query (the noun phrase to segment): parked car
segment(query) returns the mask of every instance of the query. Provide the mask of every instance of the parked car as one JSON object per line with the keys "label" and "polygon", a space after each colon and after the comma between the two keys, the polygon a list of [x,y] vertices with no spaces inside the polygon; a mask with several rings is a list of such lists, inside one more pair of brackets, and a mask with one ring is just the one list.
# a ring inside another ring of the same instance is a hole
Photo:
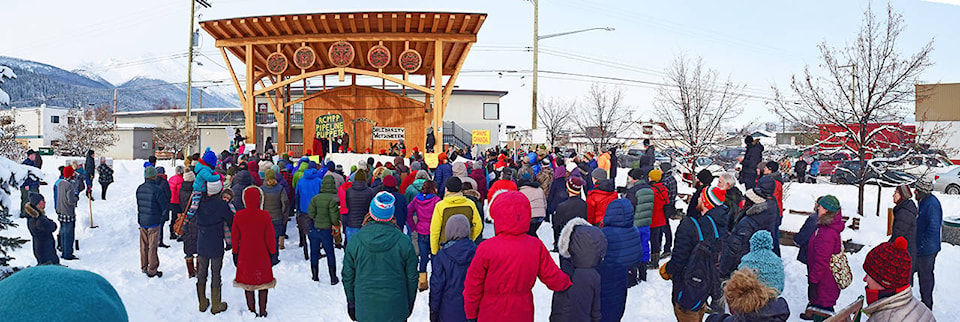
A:
{"label": "parked car", "polygon": [[862,179],[860,177],[860,160],[852,160],[848,161],[843,161],[840,165],[836,167],[834,172],[830,178],[830,182],[840,184],[858,184],[865,179],[869,183],[876,182],[885,187],[892,187],[904,184],[911,184],[917,180],[917,177],[902,171],[881,168],[868,161],[867,166],[867,170]]}
{"label": "parked car", "polygon": [[890,168],[902,171],[913,175],[917,177],[924,177],[932,179],[938,173],[942,173],[950,170],[953,166],[952,162],[944,156],[933,154],[935,155],[917,155],[906,158],[900,165],[890,167]]}
{"label": "parked car", "polygon": [[960,194],[960,166],[956,166],[943,173],[935,174],[934,181],[934,190],[943,192],[947,194],[956,195]]}
{"label": "parked car", "polygon": [[728,148],[721,151],[717,153],[717,157],[719,161],[728,162],[739,162],[745,154],[746,149],[742,147],[738,147],[736,148]]}

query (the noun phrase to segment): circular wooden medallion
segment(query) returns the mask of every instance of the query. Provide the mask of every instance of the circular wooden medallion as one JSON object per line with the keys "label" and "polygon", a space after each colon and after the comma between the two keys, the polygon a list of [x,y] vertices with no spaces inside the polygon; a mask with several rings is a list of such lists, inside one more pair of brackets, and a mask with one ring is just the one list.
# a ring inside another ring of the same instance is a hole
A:
{"label": "circular wooden medallion", "polygon": [[330,46],[328,53],[328,57],[332,64],[338,67],[345,67],[350,65],[354,59],[355,55],[355,51],[353,46],[348,42],[344,41],[340,41]]}
{"label": "circular wooden medallion", "polygon": [[294,56],[294,65],[301,69],[307,69],[313,66],[316,60],[316,56],[315,52],[311,47],[307,46],[302,46],[295,51]]}
{"label": "circular wooden medallion", "polygon": [[267,61],[267,70],[271,73],[276,75],[280,75],[287,69],[288,65],[287,58],[283,54],[279,52],[275,52],[268,56]]}
{"label": "circular wooden medallion", "polygon": [[382,45],[376,45],[371,48],[368,52],[367,57],[369,63],[372,67],[380,69],[385,67],[390,64],[391,54],[388,48]]}
{"label": "circular wooden medallion", "polygon": [[398,59],[398,63],[401,69],[408,73],[413,73],[417,71],[421,66],[422,62],[422,57],[416,50],[412,49],[408,49],[401,53]]}

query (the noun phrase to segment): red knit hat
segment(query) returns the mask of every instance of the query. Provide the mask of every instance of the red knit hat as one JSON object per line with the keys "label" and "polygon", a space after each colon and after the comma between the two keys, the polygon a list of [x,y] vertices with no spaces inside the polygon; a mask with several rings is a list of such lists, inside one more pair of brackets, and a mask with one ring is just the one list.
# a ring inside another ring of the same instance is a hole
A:
{"label": "red knit hat", "polygon": [[894,242],[885,242],[877,246],[868,253],[864,261],[863,268],[867,275],[887,289],[898,288],[910,284],[911,266],[911,257],[907,250],[908,242],[902,237],[897,237]]}
{"label": "red knit hat", "polygon": [[438,157],[438,161],[441,163],[444,163],[448,158],[447,154],[443,152],[441,152]]}
{"label": "red knit hat", "polygon": [[73,177],[75,171],[73,167],[71,166],[65,166],[62,171],[62,176],[65,178],[69,178]]}
{"label": "red knit hat", "polygon": [[701,193],[701,203],[709,210],[723,204],[725,200],[725,191],[716,186],[711,186],[703,189]]}
{"label": "red knit hat", "polygon": [[387,175],[389,176],[385,176],[382,180],[382,185],[385,187],[396,187],[397,183],[395,177],[391,175]]}

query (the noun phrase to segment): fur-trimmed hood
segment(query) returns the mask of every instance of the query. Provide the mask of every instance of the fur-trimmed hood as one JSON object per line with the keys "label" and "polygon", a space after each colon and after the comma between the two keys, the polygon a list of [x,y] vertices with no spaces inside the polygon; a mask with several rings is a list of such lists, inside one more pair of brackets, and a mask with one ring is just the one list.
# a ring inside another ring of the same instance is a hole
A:
{"label": "fur-trimmed hood", "polygon": [[606,253],[607,245],[606,238],[600,229],[590,225],[586,220],[576,217],[567,222],[560,234],[558,242],[558,247],[560,255],[570,259],[576,268],[592,268],[597,266]]}
{"label": "fur-trimmed hood", "polygon": [[32,218],[37,218],[42,215],[44,215],[44,210],[35,208],[34,206],[28,203],[26,205],[25,203],[24,211]]}

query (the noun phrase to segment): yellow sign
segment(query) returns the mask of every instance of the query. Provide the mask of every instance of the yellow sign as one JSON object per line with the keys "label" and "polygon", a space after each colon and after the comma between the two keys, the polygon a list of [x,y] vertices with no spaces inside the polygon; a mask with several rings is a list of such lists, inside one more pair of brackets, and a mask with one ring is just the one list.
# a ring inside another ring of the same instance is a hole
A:
{"label": "yellow sign", "polygon": [[315,135],[316,138],[331,138],[343,135],[344,131],[344,125],[342,116],[339,114],[327,114],[317,117],[315,122],[316,126]]}
{"label": "yellow sign", "polygon": [[427,164],[429,168],[436,168],[439,164],[439,159],[438,161],[439,153],[424,153],[424,160],[426,164]]}
{"label": "yellow sign", "polygon": [[472,130],[472,144],[486,145],[490,144],[490,130]]}

